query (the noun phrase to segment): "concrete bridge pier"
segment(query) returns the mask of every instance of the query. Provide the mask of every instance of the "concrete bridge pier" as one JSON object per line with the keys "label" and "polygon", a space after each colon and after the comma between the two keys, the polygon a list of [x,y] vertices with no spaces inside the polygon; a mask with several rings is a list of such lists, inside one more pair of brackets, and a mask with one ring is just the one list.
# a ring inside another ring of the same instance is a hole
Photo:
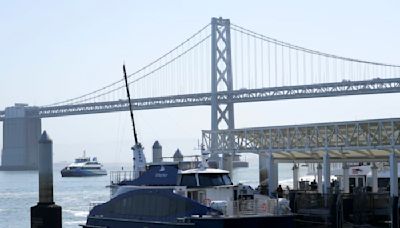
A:
{"label": "concrete bridge pier", "polygon": [[26,104],[15,104],[15,106],[5,108],[5,117],[3,123],[3,145],[0,170],[38,170],[38,140],[41,134],[41,120],[38,116],[39,112],[38,107],[30,107]]}

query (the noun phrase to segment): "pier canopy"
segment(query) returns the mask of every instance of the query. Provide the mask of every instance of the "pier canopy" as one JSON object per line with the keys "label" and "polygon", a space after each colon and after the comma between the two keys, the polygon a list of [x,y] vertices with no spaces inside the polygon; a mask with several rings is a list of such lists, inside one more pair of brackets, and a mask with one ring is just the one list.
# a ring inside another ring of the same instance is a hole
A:
{"label": "pier canopy", "polygon": [[391,118],[389,119],[378,119],[358,121],[304,124],[305,125],[295,125],[264,127],[212,131],[206,130],[202,131],[203,142],[211,153],[228,153],[232,152],[237,153],[271,153],[275,160],[279,162],[321,162],[324,154],[328,152],[331,162],[347,161],[351,162],[374,161],[388,161],[389,156],[392,152],[399,153],[400,145],[400,118]]}

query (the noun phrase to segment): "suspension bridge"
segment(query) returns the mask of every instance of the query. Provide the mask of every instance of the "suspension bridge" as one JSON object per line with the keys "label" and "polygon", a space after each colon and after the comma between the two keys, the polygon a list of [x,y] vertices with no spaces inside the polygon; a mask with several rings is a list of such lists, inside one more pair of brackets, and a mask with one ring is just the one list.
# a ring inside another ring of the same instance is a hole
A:
{"label": "suspension bridge", "polygon": [[[217,144],[221,141],[220,130],[234,130],[234,103],[338,96],[368,94],[395,93],[400,92],[400,65],[381,63],[346,57],[310,49],[275,39],[230,22],[230,19],[212,18],[211,23],[207,24],[174,48],[148,64],[128,75],[128,82],[133,95],[132,101],[134,110],[154,109],[189,106],[211,106],[211,130],[205,140],[209,139],[208,145],[211,150],[222,153]],[[17,104],[0,112],[0,119],[3,123],[3,138],[2,169],[37,169],[37,143],[41,130],[41,119],[55,117],[123,111],[128,110],[123,78],[119,80],[79,96],[40,106],[31,106],[24,104]],[[231,155],[224,153],[228,160]],[[226,132],[221,134],[226,138]]]}

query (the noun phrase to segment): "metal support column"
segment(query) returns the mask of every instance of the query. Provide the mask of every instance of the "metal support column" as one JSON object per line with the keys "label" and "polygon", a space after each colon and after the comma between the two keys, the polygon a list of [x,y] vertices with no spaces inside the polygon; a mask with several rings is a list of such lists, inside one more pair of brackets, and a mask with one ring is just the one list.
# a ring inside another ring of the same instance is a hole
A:
{"label": "metal support column", "polygon": [[267,181],[268,170],[267,169],[267,158],[268,156],[266,152],[260,152],[259,155],[259,181],[261,189],[263,193],[266,191]]}
{"label": "metal support column", "polygon": [[390,155],[390,160],[389,158],[390,166],[390,196],[393,197],[398,197],[398,163],[396,153],[393,151]]}
{"label": "metal support column", "polygon": [[371,169],[372,179],[372,192],[376,193],[377,191],[378,193],[378,178],[377,171],[378,169],[375,163],[372,163]]}
{"label": "metal support column", "polygon": [[[231,95],[228,96],[227,102],[223,103],[218,100],[217,93],[223,91],[232,91],[233,89],[231,54],[230,19],[212,18],[211,23],[211,78],[212,76],[211,84],[211,130],[216,131],[222,129],[234,129],[234,107],[233,102],[230,102],[231,98]],[[232,159],[234,155],[233,151],[223,154],[223,167],[231,170],[232,164],[225,164],[228,163],[232,163]],[[217,139],[215,133],[213,133],[211,141],[211,147],[216,148]],[[232,148],[234,138],[231,137],[229,145]]]}
{"label": "metal support column", "polygon": [[319,163],[318,162],[317,168],[317,172],[318,184],[317,182],[318,186],[318,193],[322,193],[323,191],[322,173],[322,165]]}
{"label": "metal support column", "polygon": [[390,162],[390,186],[391,206],[391,227],[395,227],[397,228],[399,224],[398,217],[398,188],[398,161],[395,150],[393,150],[393,151],[390,155],[389,164]]}
{"label": "metal support column", "polygon": [[299,180],[298,181],[299,172],[299,168],[297,164],[295,162],[292,169],[293,171],[293,188],[294,190],[298,190]]}
{"label": "metal support column", "polygon": [[342,189],[344,193],[349,193],[349,168],[346,162],[345,161],[342,165],[342,169],[343,173],[342,178],[343,178],[342,182],[343,184]]}
{"label": "metal support column", "polygon": [[323,172],[324,176],[323,185],[323,193],[325,194],[329,193],[330,185],[330,159],[328,151],[325,151],[323,158]]}
{"label": "metal support column", "polygon": [[269,196],[274,196],[275,193],[278,186],[278,168],[274,161],[274,158],[271,152],[269,152],[267,158],[267,166],[268,184],[268,188]]}

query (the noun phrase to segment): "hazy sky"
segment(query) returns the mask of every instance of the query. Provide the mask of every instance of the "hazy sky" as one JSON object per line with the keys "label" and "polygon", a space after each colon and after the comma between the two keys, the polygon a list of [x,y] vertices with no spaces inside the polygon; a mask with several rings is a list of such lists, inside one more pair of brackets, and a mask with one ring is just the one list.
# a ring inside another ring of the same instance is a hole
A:
{"label": "hazy sky", "polygon": [[[263,34],[306,47],[344,56],[386,63],[400,64],[400,31],[399,1],[206,1],[129,1],[70,0],[66,1],[1,1],[0,6],[0,111],[19,101],[39,106],[74,97],[99,88],[121,78],[121,65],[124,60],[131,72],[150,62],[178,44],[210,21],[210,17],[230,18],[232,22]],[[374,118],[400,117],[399,94],[393,94],[267,102],[235,105],[236,127],[249,127],[296,124],[303,123],[356,120]],[[129,162],[131,158],[129,148],[133,140],[128,112],[90,115],[42,119],[42,128],[48,131],[54,142],[55,161],[70,161],[86,150],[88,155],[94,155],[104,162]],[[158,139],[164,148],[164,155],[171,155],[178,146],[186,154],[192,154],[203,129],[210,129],[210,107],[189,107],[135,112],[140,140],[146,148],[147,159],[151,161],[150,150],[153,141]],[[2,132],[0,132],[0,145],[2,145]]]}

